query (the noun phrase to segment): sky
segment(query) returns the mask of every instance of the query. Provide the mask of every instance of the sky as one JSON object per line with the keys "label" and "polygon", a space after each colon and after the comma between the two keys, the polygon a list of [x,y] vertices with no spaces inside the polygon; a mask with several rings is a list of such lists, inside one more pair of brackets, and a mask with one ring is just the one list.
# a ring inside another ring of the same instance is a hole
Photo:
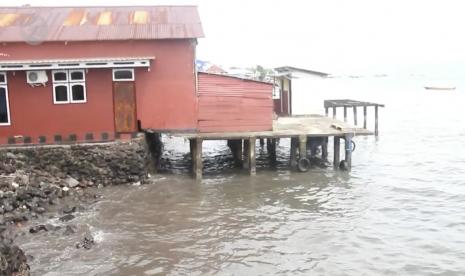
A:
{"label": "sky", "polygon": [[[280,1],[276,0],[159,0],[115,0],[80,0],[78,5],[180,5],[185,4],[198,6],[206,38],[199,39],[198,50],[198,58],[225,66],[252,66],[258,64],[268,67],[288,65],[337,74],[351,74],[405,72],[414,73],[431,70],[440,70],[465,71],[465,1],[455,0],[291,0]],[[29,4],[34,6],[55,5],[65,5],[64,1],[50,0],[4,0],[3,5],[20,5]]]}

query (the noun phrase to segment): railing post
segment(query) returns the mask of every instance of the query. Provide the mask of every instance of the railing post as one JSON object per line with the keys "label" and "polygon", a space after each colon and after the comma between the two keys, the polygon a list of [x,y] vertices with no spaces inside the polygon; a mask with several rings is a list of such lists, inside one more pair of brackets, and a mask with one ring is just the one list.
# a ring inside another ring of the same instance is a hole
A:
{"label": "railing post", "polygon": [[364,106],[363,109],[364,117],[364,121],[363,128],[366,129],[367,129],[367,106]]}
{"label": "railing post", "polygon": [[356,127],[358,123],[357,120],[357,106],[353,106],[354,123],[354,124]]}

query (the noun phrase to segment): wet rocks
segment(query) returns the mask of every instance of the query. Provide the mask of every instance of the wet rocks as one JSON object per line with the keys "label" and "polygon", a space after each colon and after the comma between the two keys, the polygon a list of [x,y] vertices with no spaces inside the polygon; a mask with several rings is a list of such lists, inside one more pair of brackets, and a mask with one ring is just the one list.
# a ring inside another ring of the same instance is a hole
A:
{"label": "wet rocks", "polygon": [[[19,230],[25,222],[33,220],[50,210],[56,210],[63,215],[58,220],[63,223],[69,222],[75,218],[74,213],[97,201],[99,197],[89,191],[89,187],[96,188],[102,188],[109,185],[132,183],[145,183],[148,174],[151,156],[143,139],[127,142],[123,142],[93,145],[84,145],[45,147],[9,148],[0,149],[0,275],[29,275],[29,267],[23,251],[13,244],[14,237],[6,233],[11,229]],[[59,226],[48,224],[39,224],[29,227],[26,231],[34,235],[45,232],[57,231],[64,228],[63,235],[71,235],[76,233],[77,228],[73,225]],[[75,246],[79,248],[90,249],[94,243],[92,235],[88,234]],[[60,204],[67,199],[72,199],[75,203],[59,208]]]}
{"label": "wet rocks", "polygon": [[76,229],[75,227],[71,225],[67,225],[65,228],[65,229],[63,233],[63,235],[68,236],[73,234],[76,233]]}
{"label": "wet rocks", "polygon": [[62,210],[63,213],[66,214],[71,214],[75,212],[76,212],[77,208],[76,206],[71,206],[73,207],[66,205],[68,206],[65,206]]}
{"label": "wet rocks", "polygon": [[70,188],[83,188],[100,184],[104,185],[132,183],[146,180],[150,167],[151,157],[144,139],[137,139],[130,142],[123,142],[93,145],[82,145],[47,147],[35,147],[8,149],[7,148],[0,150],[0,189],[6,185],[13,189],[31,185],[37,186],[42,182]]}
{"label": "wet rocks", "polygon": [[76,244],[76,248],[80,249],[81,248],[87,249],[87,250],[91,249],[95,242],[93,237],[90,233],[86,233],[84,237],[80,242]]}
{"label": "wet rocks", "polygon": [[74,188],[78,186],[80,184],[79,181],[78,181],[72,177],[69,177],[65,179],[65,182],[64,180],[66,186],[70,188]]}
{"label": "wet rocks", "polygon": [[2,242],[0,245],[0,275],[19,275],[23,276],[30,275],[30,268],[27,262],[27,258],[23,251],[18,247],[14,245],[10,245]]}
{"label": "wet rocks", "polygon": [[75,217],[75,216],[71,214],[66,214],[68,215],[65,215],[59,218],[60,221],[62,222],[66,222],[74,219]]}
{"label": "wet rocks", "polygon": [[34,226],[29,229],[29,233],[33,234],[37,233],[41,231],[48,231],[47,227],[44,225],[38,225]]}

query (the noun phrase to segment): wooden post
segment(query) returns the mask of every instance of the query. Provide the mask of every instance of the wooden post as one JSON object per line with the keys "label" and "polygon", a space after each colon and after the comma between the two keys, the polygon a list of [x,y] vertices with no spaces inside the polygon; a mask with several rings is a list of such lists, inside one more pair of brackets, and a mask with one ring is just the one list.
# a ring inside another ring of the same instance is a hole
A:
{"label": "wooden post", "polygon": [[249,137],[249,145],[248,149],[249,153],[248,152],[249,162],[249,171],[250,175],[256,175],[256,160],[255,155],[256,139],[255,137],[251,137],[250,139]]}
{"label": "wooden post", "polygon": [[345,160],[347,165],[347,169],[350,170],[352,166],[352,140],[353,134],[346,134],[345,137]]}
{"label": "wooden post", "polygon": [[195,162],[194,163],[195,155],[195,140],[193,139],[189,139],[190,152],[191,156],[191,166],[192,172],[194,172]]}
{"label": "wooden post", "polygon": [[302,135],[300,136],[299,137],[299,152],[300,158],[307,158],[307,137],[306,135]]}
{"label": "wooden post", "polygon": [[340,158],[340,137],[336,136],[334,136],[334,144],[333,165],[336,170],[339,168]]}
{"label": "wooden post", "polygon": [[267,144],[267,150],[269,157],[271,160],[272,161],[276,161],[276,139],[272,138],[267,138],[266,142]]}
{"label": "wooden post", "polygon": [[345,105],[343,109],[344,109],[344,122],[347,122],[347,108]]}
{"label": "wooden post", "polygon": [[355,126],[357,126],[357,106],[353,106],[354,123]]}
{"label": "wooden post", "polygon": [[290,164],[291,168],[296,168],[297,166],[297,155],[298,139],[296,138],[291,138],[290,158]]}
{"label": "wooden post", "polygon": [[327,118],[329,114],[328,110],[328,107],[325,107],[325,115]]}
{"label": "wooden post", "polygon": [[333,119],[336,119],[337,111],[336,112],[336,107],[333,107]]}
{"label": "wooden post", "polygon": [[260,140],[260,147],[264,147],[265,143],[263,138],[258,139]]}
{"label": "wooden post", "polygon": [[249,167],[249,154],[250,140],[248,139],[244,139],[243,142],[243,167],[244,169],[248,169]]}
{"label": "wooden post", "polygon": [[363,109],[364,117],[364,121],[363,128],[366,129],[367,129],[367,106],[364,106]]}
{"label": "wooden post", "polygon": [[194,140],[194,166],[194,175],[197,180],[201,180],[202,178],[203,165],[202,160],[202,144],[203,140],[199,138],[195,139]]}
{"label": "wooden post", "polygon": [[234,161],[236,166],[241,166],[242,164],[242,140],[228,140],[228,145],[230,149],[233,156]]}
{"label": "wooden post", "polygon": [[328,143],[329,137],[325,137],[323,138],[324,140],[322,146],[322,158],[323,160],[327,160],[328,154]]}
{"label": "wooden post", "polygon": [[375,136],[378,136],[379,135],[378,124],[378,107],[376,104],[375,109]]}

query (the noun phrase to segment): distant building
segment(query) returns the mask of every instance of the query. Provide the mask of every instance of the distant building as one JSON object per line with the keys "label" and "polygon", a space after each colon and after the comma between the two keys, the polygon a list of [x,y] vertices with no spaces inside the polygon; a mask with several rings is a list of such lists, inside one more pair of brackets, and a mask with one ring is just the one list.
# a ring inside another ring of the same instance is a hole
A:
{"label": "distant building", "polygon": [[330,74],[321,72],[288,66],[281,67],[274,68],[275,73],[273,74],[275,86],[273,92],[274,110],[277,115],[282,116],[303,115],[308,113],[306,106],[308,103],[308,94],[313,92],[312,90],[320,89],[321,85],[321,81],[328,77]]}
{"label": "distant building", "polygon": [[215,65],[214,64],[207,68],[209,69],[205,70],[206,73],[217,74],[227,74],[227,71],[226,71],[220,67],[221,66]]}

